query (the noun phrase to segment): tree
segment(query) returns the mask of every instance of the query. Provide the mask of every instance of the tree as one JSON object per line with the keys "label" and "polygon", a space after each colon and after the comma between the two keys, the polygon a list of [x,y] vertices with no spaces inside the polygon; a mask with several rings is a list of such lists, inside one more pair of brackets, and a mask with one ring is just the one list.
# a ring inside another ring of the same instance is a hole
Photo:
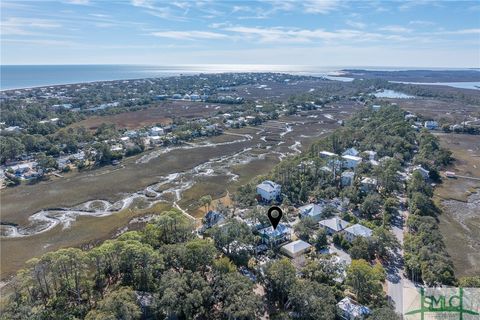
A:
{"label": "tree", "polygon": [[466,276],[459,279],[459,285],[460,287],[469,288],[480,288],[480,276]]}
{"label": "tree", "polygon": [[299,238],[305,241],[310,241],[310,237],[314,232],[314,231],[318,226],[316,222],[312,219],[312,218],[308,217],[300,220],[294,227],[295,232],[298,234]]}
{"label": "tree", "polygon": [[322,259],[308,260],[305,266],[302,271],[302,274],[304,278],[315,282],[327,284],[331,286],[335,285],[335,279],[340,278],[343,274],[345,268],[343,264],[330,259]]}
{"label": "tree", "polygon": [[3,165],[8,160],[13,160],[15,159],[22,154],[25,150],[25,148],[23,144],[17,139],[13,137],[7,136],[1,136],[0,139],[0,161]]}
{"label": "tree", "polygon": [[371,193],[373,194],[368,194],[365,198],[360,208],[361,211],[363,215],[370,219],[376,214],[380,211],[380,209],[382,201],[381,197],[376,193]]}
{"label": "tree", "polygon": [[214,284],[214,293],[216,304],[221,305],[222,319],[234,319],[238,320],[257,319],[261,316],[262,306],[261,298],[253,292],[253,283],[238,273],[227,273],[219,277]]}
{"label": "tree", "polygon": [[317,231],[316,235],[315,246],[318,251],[320,251],[328,247],[327,233],[325,229],[321,228],[321,229]]}
{"label": "tree", "polygon": [[373,232],[372,243],[375,251],[381,259],[387,260],[392,252],[394,252],[400,249],[400,244],[394,234],[388,230],[382,227],[378,227]]}
{"label": "tree", "polygon": [[212,197],[209,195],[205,195],[200,198],[200,200],[199,200],[203,207],[204,205],[206,209],[207,212],[209,209],[210,205],[212,201]]}
{"label": "tree", "polygon": [[358,301],[363,304],[367,303],[380,301],[383,297],[382,283],[385,278],[385,272],[382,266],[379,263],[372,267],[367,261],[361,259],[359,260],[353,260],[347,271],[347,276],[346,283],[352,290],[356,296]]}
{"label": "tree", "polygon": [[275,260],[268,263],[265,268],[265,276],[263,280],[267,291],[267,294],[270,300],[279,304],[282,309],[287,300],[288,296],[295,282],[296,275],[295,269],[290,260],[285,258],[279,260]]}
{"label": "tree", "polygon": [[229,219],[221,226],[215,226],[210,229],[210,234],[214,240],[216,247],[220,250],[224,251],[226,255],[230,257],[235,263],[246,265],[249,258],[249,247],[254,244],[254,237],[249,226],[247,224],[236,219]]}
{"label": "tree", "polygon": [[372,313],[368,319],[371,320],[401,320],[402,316],[396,313],[395,312],[395,311],[390,308],[386,307],[381,307],[383,308],[374,309]]}
{"label": "tree", "polygon": [[158,318],[168,318],[177,317],[183,319],[192,319],[200,317],[205,317],[213,307],[213,303],[212,290],[206,280],[202,277],[200,273],[191,271],[179,272],[170,270],[163,274],[160,281],[158,298],[155,303],[156,314]]}
{"label": "tree", "polygon": [[370,240],[362,237],[356,237],[358,238],[354,239],[349,249],[349,253],[352,259],[363,259],[368,261],[372,259],[374,254],[372,245]]}
{"label": "tree", "polygon": [[291,290],[289,297],[289,303],[292,307],[293,311],[297,313],[299,318],[308,320],[309,319],[335,319],[335,307],[336,301],[333,293],[330,287],[316,282],[311,282],[307,280],[297,280]]}
{"label": "tree", "polygon": [[140,319],[142,314],[140,307],[137,302],[137,299],[135,293],[131,288],[126,287],[122,287],[112,292],[98,303],[97,307],[89,312],[85,318],[87,320],[102,320],[106,319],[111,320],[119,319],[128,320]]}
{"label": "tree", "polygon": [[194,271],[200,271],[205,272],[208,267],[212,265],[214,256],[218,252],[210,239],[206,240],[200,239],[195,239],[190,241],[185,244],[185,254],[183,264],[184,268]]}

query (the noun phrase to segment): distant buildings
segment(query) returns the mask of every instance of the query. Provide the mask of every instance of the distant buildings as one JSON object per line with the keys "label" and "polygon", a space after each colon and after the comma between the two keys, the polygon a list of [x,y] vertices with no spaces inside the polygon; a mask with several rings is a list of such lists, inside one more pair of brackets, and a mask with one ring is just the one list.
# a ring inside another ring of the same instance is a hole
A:
{"label": "distant buildings", "polygon": [[422,166],[418,165],[413,168],[413,172],[419,172],[422,176],[424,180],[428,180],[429,178],[429,170],[424,169]]}
{"label": "distant buildings", "polygon": [[292,258],[295,258],[303,254],[309,250],[309,249],[313,246],[308,243],[302,240],[298,240],[291,242],[282,246],[280,250],[282,252],[286,255]]}
{"label": "distant buildings", "polygon": [[337,154],[327,151],[321,151],[320,150],[319,155],[321,158],[326,158],[335,157],[336,155]]}
{"label": "distant buildings", "polygon": [[359,151],[357,150],[353,147],[346,149],[342,154],[343,156],[347,155],[352,156],[357,156],[359,155]]}
{"label": "distant buildings", "polygon": [[352,171],[343,171],[341,175],[341,184],[343,187],[347,186],[351,186],[353,184],[354,178],[354,172]]}
{"label": "distant buildings", "polygon": [[362,158],[357,156],[348,155],[344,155],[342,156],[343,166],[344,168],[353,169],[357,167],[362,161]]}
{"label": "distant buildings", "polygon": [[377,180],[373,178],[367,177],[365,177],[361,180],[360,185],[360,189],[365,192],[370,192],[377,189]]}
{"label": "distant buildings", "polygon": [[257,195],[264,201],[270,202],[268,201],[270,201],[279,199],[281,194],[281,185],[269,180],[264,180],[261,184],[257,185]]}
{"label": "distant buildings", "polygon": [[210,210],[207,213],[203,218],[202,220],[203,224],[202,231],[204,231],[207,229],[211,228],[216,225],[221,224],[225,221],[225,216],[220,213],[219,212]]}
{"label": "distant buildings", "polygon": [[350,297],[346,297],[337,303],[337,313],[340,318],[346,320],[361,320],[366,318],[371,312],[369,308],[365,306],[359,304],[355,301],[349,298]]}
{"label": "distant buildings", "polygon": [[353,242],[356,238],[361,237],[367,238],[372,236],[372,230],[364,226],[359,224],[354,225],[347,228],[343,231],[345,237],[349,242]]}
{"label": "distant buildings", "polygon": [[327,234],[332,235],[343,230],[348,227],[349,223],[348,222],[337,217],[333,217],[333,218],[320,221],[319,223],[320,227],[322,227],[326,230]]}
{"label": "distant buildings", "polygon": [[431,130],[435,130],[438,129],[438,125],[439,126],[437,121],[425,121],[424,123],[424,127],[427,129]]}

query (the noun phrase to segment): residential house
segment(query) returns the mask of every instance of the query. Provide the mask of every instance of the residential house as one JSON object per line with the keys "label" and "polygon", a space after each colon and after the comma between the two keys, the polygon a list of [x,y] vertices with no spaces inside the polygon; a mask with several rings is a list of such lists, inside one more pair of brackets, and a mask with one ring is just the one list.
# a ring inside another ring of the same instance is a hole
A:
{"label": "residential house", "polygon": [[299,212],[300,216],[301,219],[310,218],[317,222],[323,217],[323,212],[325,208],[325,204],[315,204],[311,203],[311,204],[306,205],[299,208]]}
{"label": "residential house", "polygon": [[429,178],[429,170],[423,168],[422,166],[418,165],[413,168],[413,172],[419,172],[422,176],[424,180],[428,180]]}
{"label": "residential house", "polygon": [[323,220],[319,222],[320,227],[324,228],[326,230],[327,234],[332,235],[343,230],[348,227],[349,223],[348,222],[337,217],[334,217],[329,219]]}
{"label": "residential house", "polygon": [[438,125],[439,126],[437,121],[425,121],[424,123],[424,127],[430,130],[434,130],[438,129]]}
{"label": "residential house", "polygon": [[272,181],[266,180],[261,183],[261,184],[257,185],[257,190],[256,188],[257,193],[263,201],[270,201],[279,199],[281,194],[281,185],[278,184]]}
{"label": "residential house", "polygon": [[335,155],[337,154],[327,151],[320,151],[319,154],[320,157],[323,158],[329,158],[337,156]]}
{"label": "residential house", "polygon": [[207,213],[203,218],[202,220],[203,224],[203,228],[202,226],[203,231],[216,225],[222,223],[226,220],[225,219],[224,215],[216,211],[209,210]]}
{"label": "residential house", "polygon": [[157,136],[164,135],[165,133],[163,128],[155,126],[156,127],[152,127],[149,131],[149,135],[152,136]]}
{"label": "residential house", "polygon": [[346,320],[360,320],[365,319],[369,314],[370,316],[371,311],[368,307],[361,305],[348,297],[346,297],[337,303],[337,313],[340,318]]}
{"label": "residential house", "polygon": [[353,242],[356,238],[361,237],[367,238],[372,236],[372,230],[364,226],[359,224],[356,224],[344,229],[343,233],[348,242]]}
{"label": "residential house", "polygon": [[347,168],[352,169],[356,168],[362,161],[362,158],[357,156],[347,155],[342,155],[343,165],[343,167]]}
{"label": "residential house", "polygon": [[366,150],[368,151],[364,151],[365,156],[369,159],[367,160],[376,160],[377,156],[377,152],[372,150]]}
{"label": "residential house", "polygon": [[361,180],[360,185],[360,189],[365,192],[370,192],[376,190],[377,186],[377,180],[373,178],[367,177],[365,177]]}
{"label": "residential house", "polygon": [[347,186],[351,186],[353,184],[354,178],[354,172],[352,171],[343,171],[341,175],[341,184],[343,187]]}
{"label": "residential house", "polygon": [[357,150],[353,147],[347,149],[341,154],[344,155],[357,156],[359,155],[359,151]]}
{"label": "residential house", "polygon": [[380,110],[381,106],[382,105],[372,105],[372,109],[373,111],[377,111]]}
{"label": "residential house", "polygon": [[280,251],[291,258],[295,258],[303,254],[309,250],[313,246],[308,243],[302,240],[298,240],[291,242],[282,246],[280,250]]}
{"label": "residential house", "polygon": [[291,240],[292,229],[284,224],[279,224],[275,230],[272,226],[259,230],[260,235],[263,243],[270,246],[274,246]]}

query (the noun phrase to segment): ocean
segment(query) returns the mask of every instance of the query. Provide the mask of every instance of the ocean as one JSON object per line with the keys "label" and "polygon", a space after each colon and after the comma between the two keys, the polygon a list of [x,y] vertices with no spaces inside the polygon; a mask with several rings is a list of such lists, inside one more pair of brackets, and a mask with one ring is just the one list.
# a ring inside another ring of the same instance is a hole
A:
{"label": "ocean", "polygon": [[[0,90],[6,90],[45,86],[102,81],[120,80],[163,77],[169,76],[208,73],[237,72],[275,72],[301,75],[324,76],[329,79],[343,81],[352,81],[354,78],[342,77],[340,70],[349,69],[382,70],[389,71],[419,69],[414,67],[387,67],[341,66],[335,67],[313,66],[278,65],[207,65],[160,66],[144,65],[0,65]],[[451,82],[443,84],[454,87],[478,89],[480,82],[462,83]]]}
{"label": "ocean", "polygon": [[277,72],[297,74],[322,75],[326,75],[338,69],[321,67],[297,66],[259,65],[201,65],[167,66],[129,65],[2,65],[0,68],[0,89],[5,90],[54,85],[100,81],[120,80],[162,77],[186,74],[212,73],[231,72]]}

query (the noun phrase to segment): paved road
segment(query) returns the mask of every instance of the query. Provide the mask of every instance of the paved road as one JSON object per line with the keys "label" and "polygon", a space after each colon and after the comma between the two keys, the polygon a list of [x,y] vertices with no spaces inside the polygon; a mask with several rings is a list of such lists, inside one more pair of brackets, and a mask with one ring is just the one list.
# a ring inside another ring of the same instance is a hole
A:
{"label": "paved road", "polygon": [[[411,287],[415,286],[410,280],[405,278],[404,275],[403,249],[396,252],[390,264],[387,268],[387,282],[388,290],[387,294],[388,296],[394,304],[395,310],[398,313],[402,314],[403,310],[403,288],[406,286]],[[393,223],[392,231],[402,246],[403,246],[405,228],[405,222],[408,216],[408,211],[404,208],[405,198],[401,197],[397,197],[400,204],[399,212],[399,216]]]}

